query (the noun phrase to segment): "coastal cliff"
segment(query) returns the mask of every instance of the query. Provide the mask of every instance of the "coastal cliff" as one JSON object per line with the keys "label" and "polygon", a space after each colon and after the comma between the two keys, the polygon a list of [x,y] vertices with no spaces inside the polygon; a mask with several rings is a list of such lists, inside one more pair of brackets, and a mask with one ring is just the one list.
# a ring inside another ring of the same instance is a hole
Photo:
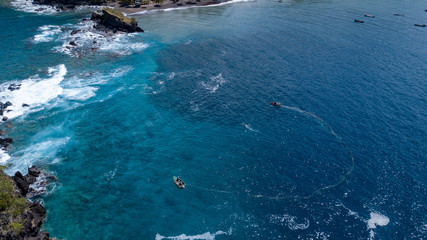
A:
{"label": "coastal cliff", "polygon": [[30,193],[34,190],[29,186],[35,182],[42,173],[35,167],[28,168],[28,174],[22,175],[18,170],[13,177],[7,175],[2,171],[6,168],[4,166],[0,166],[0,239],[9,240],[13,239],[36,240],[49,240],[49,233],[44,231],[40,231],[40,229],[46,216],[46,209],[39,203],[33,203],[27,200],[27,196],[31,196]]}

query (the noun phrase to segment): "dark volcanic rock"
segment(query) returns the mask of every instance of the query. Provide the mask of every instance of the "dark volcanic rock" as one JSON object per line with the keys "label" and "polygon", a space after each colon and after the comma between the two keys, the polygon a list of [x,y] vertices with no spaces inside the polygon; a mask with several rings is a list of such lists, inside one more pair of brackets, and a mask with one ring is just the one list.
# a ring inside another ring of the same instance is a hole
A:
{"label": "dark volcanic rock", "polygon": [[[49,240],[49,232],[40,231],[40,229],[46,216],[46,209],[39,203],[32,203],[27,201],[24,209],[17,215],[7,210],[3,211],[0,211],[0,240],[11,240],[16,239],[29,240]],[[15,189],[8,193],[8,197],[15,199],[22,199],[26,196],[23,190],[27,188],[30,183],[25,180],[29,177],[37,177],[42,173],[35,167],[28,168],[28,174],[24,176],[19,172],[16,172],[12,179],[0,171],[0,175],[4,184],[12,184]],[[11,224],[21,224],[20,230],[16,231]]]}
{"label": "dark volcanic rock", "polygon": [[99,23],[94,27],[101,31],[107,31],[111,30],[115,33],[119,31],[130,33],[137,32],[143,32],[143,30],[139,27],[137,22],[133,19],[127,18],[124,14],[119,11],[112,9],[104,8],[101,14],[94,12],[92,13],[91,20]]}
{"label": "dark volcanic rock", "polygon": [[24,178],[20,172],[18,171],[13,178],[18,188],[23,196],[27,196],[26,195],[28,192],[29,188],[29,184],[28,182],[24,180]]}
{"label": "dark volcanic rock", "polygon": [[28,174],[24,177],[25,181],[29,183],[30,184],[32,184],[36,182],[37,181],[37,177],[39,177],[41,173],[39,169],[37,167],[33,166],[34,167],[28,168]]}
{"label": "dark volcanic rock", "polygon": [[12,91],[17,90],[19,90],[21,86],[21,84],[16,84],[12,83],[14,84],[10,84],[8,88],[8,90]]}
{"label": "dark volcanic rock", "polygon": [[24,103],[23,102],[22,107],[29,107],[31,105]]}
{"label": "dark volcanic rock", "polygon": [[82,31],[80,30],[73,30],[71,33],[71,35],[74,35]]}
{"label": "dark volcanic rock", "polygon": [[37,167],[33,166],[34,167],[28,168],[28,174],[33,176],[38,177],[41,173],[41,172]]}
{"label": "dark volcanic rock", "polygon": [[7,148],[12,142],[13,144],[13,139],[11,138],[0,138],[0,148]]}

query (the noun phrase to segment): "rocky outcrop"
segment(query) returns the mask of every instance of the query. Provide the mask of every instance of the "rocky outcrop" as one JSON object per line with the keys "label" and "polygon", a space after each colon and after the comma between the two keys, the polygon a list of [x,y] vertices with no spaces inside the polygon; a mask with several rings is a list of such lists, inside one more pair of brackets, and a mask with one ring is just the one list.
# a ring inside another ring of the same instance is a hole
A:
{"label": "rocky outcrop", "polygon": [[2,116],[7,107],[14,105],[10,102],[8,101],[4,103],[0,102],[0,116]]}
{"label": "rocky outcrop", "polygon": [[[6,150],[8,148],[11,143],[13,143],[13,139],[11,138],[0,138],[0,149]],[[3,131],[2,132],[3,134]]]}
{"label": "rocky outcrop", "polygon": [[17,90],[19,90],[21,86],[21,84],[17,84],[13,83],[9,85],[8,90],[12,91]]}
{"label": "rocky outcrop", "polygon": [[102,14],[96,12],[92,13],[91,20],[97,23],[96,28],[99,30],[110,30],[114,32],[120,31],[129,33],[138,32],[143,32],[143,30],[139,27],[137,22],[136,22],[135,18],[128,18],[121,12],[115,9],[107,8],[102,9]]}
{"label": "rocky outcrop", "polygon": [[36,182],[37,178],[41,176],[40,170],[35,167],[28,168],[28,174],[24,176],[19,171],[11,178],[1,171],[0,172],[0,239],[9,240],[15,239],[30,240],[49,240],[49,233],[44,231],[40,231],[40,229],[46,216],[46,209],[39,203],[33,203],[27,200],[27,195],[31,189],[30,185]]}

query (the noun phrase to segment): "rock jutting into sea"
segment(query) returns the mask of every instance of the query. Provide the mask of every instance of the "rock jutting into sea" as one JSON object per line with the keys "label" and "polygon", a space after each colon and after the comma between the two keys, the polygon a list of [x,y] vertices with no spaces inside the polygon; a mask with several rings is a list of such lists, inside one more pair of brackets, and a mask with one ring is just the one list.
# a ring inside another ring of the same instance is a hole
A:
{"label": "rock jutting into sea", "polygon": [[46,209],[39,203],[29,201],[26,197],[33,197],[35,189],[31,187],[33,186],[43,174],[37,167],[30,167],[26,175],[22,175],[18,170],[13,177],[7,175],[2,171],[6,168],[4,166],[0,166],[0,239],[10,240],[14,239],[49,240],[49,233],[44,231],[40,231],[40,229],[46,216]]}
{"label": "rock jutting into sea", "polygon": [[120,31],[129,33],[138,32],[143,32],[143,30],[139,27],[137,22],[135,18],[129,18],[124,15],[121,11],[115,9],[109,8],[103,8],[102,15],[96,12],[92,13],[91,20],[96,22],[97,24],[95,28],[102,31],[105,30],[111,30],[114,32]]}

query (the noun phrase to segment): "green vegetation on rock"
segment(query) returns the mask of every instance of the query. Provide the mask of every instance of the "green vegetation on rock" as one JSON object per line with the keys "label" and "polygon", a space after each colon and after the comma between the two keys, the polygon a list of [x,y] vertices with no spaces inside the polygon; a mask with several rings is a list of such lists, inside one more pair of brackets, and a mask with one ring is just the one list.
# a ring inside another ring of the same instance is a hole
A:
{"label": "green vegetation on rock", "polygon": [[135,4],[135,0],[120,0],[119,2],[120,4],[125,6],[130,5],[134,5]]}
{"label": "green vegetation on rock", "polygon": [[2,171],[7,167],[3,166],[0,166],[0,212],[8,213],[16,217],[20,215],[25,209],[27,205],[27,200],[23,197],[19,197],[15,190],[14,183],[12,179]]}
{"label": "green vegetation on rock", "polygon": [[9,225],[12,230],[18,234],[16,235],[19,235],[21,231],[24,227],[22,221],[18,221],[20,222],[16,222],[12,223]]}
{"label": "green vegetation on rock", "polygon": [[103,11],[104,15],[111,15],[111,16],[119,18],[122,21],[128,24],[132,24],[130,23],[134,22],[136,23],[136,19],[134,18],[131,19],[127,17],[120,11],[116,9],[104,7],[102,11]]}

